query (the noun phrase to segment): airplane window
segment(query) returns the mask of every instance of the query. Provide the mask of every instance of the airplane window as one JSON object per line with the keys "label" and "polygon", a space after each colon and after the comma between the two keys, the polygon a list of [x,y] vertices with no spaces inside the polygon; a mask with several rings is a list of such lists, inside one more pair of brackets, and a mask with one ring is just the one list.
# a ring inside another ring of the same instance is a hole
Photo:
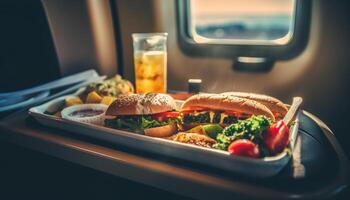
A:
{"label": "airplane window", "polygon": [[191,0],[190,5],[190,16],[191,21],[189,30],[195,42],[199,43],[232,44],[270,44],[283,45],[289,42],[293,34],[293,30],[295,11],[295,0],[248,0],[218,0],[214,1],[210,0]]}
{"label": "airplane window", "polygon": [[186,54],[190,56],[219,57],[226,58],[230,58],[238,62],[240,56],[249,58],[270,61],[291,59],[301,53],[307,44],[310,25],[311,11],[311,1],[295,0],[177,0],[177,26],[178,40],[181,50]]}

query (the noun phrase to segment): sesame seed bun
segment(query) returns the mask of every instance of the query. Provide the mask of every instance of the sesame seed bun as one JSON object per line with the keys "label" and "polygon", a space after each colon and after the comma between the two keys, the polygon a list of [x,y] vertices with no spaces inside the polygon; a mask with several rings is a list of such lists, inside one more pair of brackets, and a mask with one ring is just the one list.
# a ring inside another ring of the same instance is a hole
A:
{"label": "sesame seed bun", "polygon": [[255,115],[263,115],[270,118],[270,119],[275,120],[273,113],[264,105],[256,101],[244,98],[242,98],[230,95],[218,94],[199,94],[191,97],[185,101],[181,108],[181,110],[191,109],[191,107],[199,107],[208,108],[208,110],[217,110],[232,111]]}
{"label": "sesame seed bun", "polygon": [[230,95],[234,96],[248,99],[253,100],[265,105],[267,107],[274,113],[278,113],[283,116],[287,113],[288,109],[285,104],[281,101],[273,97],[267,95],[250,93],[238,92],[226,92],[221,94]]}
{"label": "sesame seed bun", "polygon": [[127,115],[146,115],[159,113],[163,112],[170,111],[176,108],[175,100],[170,96],[165,94],[151,93],[145,94],[134,94],[117,98],[108,108],[105,114],[110,116]]}

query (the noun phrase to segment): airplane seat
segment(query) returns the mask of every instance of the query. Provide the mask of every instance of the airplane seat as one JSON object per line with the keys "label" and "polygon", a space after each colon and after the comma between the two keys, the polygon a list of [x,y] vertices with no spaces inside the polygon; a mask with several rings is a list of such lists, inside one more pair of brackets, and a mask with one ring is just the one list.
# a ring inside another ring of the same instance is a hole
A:
{"label": "airplane seat", "polygon": [[25,0],[15,1],[7,0],[5,1],[0,1],[0,24],[1,28],[0,35],[0,92],[11,91],[27,88],[36,85],[58,78],[60,75],[59,64],[53,41],[42,2],[39,0]]}

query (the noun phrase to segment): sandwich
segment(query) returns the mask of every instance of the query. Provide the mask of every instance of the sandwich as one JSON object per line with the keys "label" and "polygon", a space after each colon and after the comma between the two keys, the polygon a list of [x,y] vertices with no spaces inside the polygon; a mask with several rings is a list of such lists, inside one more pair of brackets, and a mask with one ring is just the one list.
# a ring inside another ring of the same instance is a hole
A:
{"label": "sandwich", "polygon": [[115,100],[108,108],[106,112],[105,122],[105,126],[116,129],[121,129],[140,133],[154,137],[169,137],[177,132],[177,123],[179,120],[179,113],[175,111],[176,105],[174,100],[171,96],[164,94],[148,93],[146,94],[134,94],[126,96],[123,96]]}
{"label": "sandwich", "polygon": [[268,107],[263,104],[256,101],[231,95],[219,94],[199,94],[191,97],[184,102],[181,108],[181,116],[184,130],[189,129],[198,125],[211,123],[215,124],[219,124],[223,127],[236,123],[240,120],[246,119],[254,115],[261,115],[266,117],[274,121],[275,117]]}
{"label": "sandwich", "polygon": [[250,93],[238,92],[227,92],[221,94],[226,95],[233,96],[243,98],[251,100],[256,101],[264,105],[273,113],[275,118],[278,119],[282,119],[285,115],[287,113],[288,109],[285,104],[281,101],[273,97],[267,95]]}
{"label": "sandwich", "polygon": [[[289,143],[289,130],[287,125],[281,120],[276,122],[276,118],[285,115],[287,109],[283,103],[276,99],[265,95],[260,95],[241,93],[225,93],[221,94],[200,94],[192,96],[184,102],[181,108],[181,113],[182,129],[186,134],[178,134],[172,137],[176,141],[187,143],[188,140],[195,141],[191,143],[203,146],[221,150],[228,151],[230,154],[255,158],[263,157],[277,154],[283,151]],[[198,133],[205,135],[199,137]],[[216,140],[213,143],[210,138]]]}

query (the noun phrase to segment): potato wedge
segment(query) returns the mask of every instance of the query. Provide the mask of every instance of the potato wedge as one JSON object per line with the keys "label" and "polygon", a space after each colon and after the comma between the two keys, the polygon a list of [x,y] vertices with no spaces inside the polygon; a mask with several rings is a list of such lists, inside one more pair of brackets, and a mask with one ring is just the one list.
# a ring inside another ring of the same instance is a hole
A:
{"label": "potato wedge", "polygon": [[86,98],[86,103],[100,103],[102,99],[102,97],[98,94],[96,93],[98,92],[93,91],[89,93]]}
{"label": "potato wedge", "polygon": [[65,103],[66,107],[72,106],[75,105],[81,104],[83,103],[81,99],[77,96],[71,96],[73,97],[68,97],[65,99]]}

